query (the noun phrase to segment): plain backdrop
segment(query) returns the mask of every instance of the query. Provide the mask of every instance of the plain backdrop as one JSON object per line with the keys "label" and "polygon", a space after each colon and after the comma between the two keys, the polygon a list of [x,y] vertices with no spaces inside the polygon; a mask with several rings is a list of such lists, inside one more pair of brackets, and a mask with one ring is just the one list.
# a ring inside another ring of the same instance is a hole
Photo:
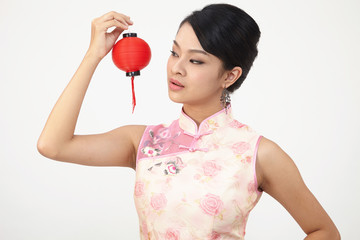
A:
{"label": "plain backdrop", "polygon": [[[36,143],[52,107],[78,67],[89,45],[92,20],[112,10],[130,15],[135,24],[130,30],[148,42],[152,50],[152,61],[135,80],[137,103],[135,113],[131,115],[131,87],[129,78],[113,64],[110,54],[105,57],[96,70],[84,101],[76,129],[77,134],[101,133],[126,124],[152,124],[167,123],[179,117],[181,105],[171,102],[168,97],[166,79],[166,61],[180,21],[194,10],[217,1],[139,1],[116,1],[112,0],[92,1],[0,0],[0,213],[0,240],[62,240],[139,239],[138,219],[133,200],[133,194],[135,171],[129,168],[111,167],[91,167],[59,162],[47,159],[37,152]],[[235,118],[249,125],[262,135],[274,141],[286,151],[296,163],[306,183],[338,227],[344,239],[355,239],[358,235],[358,222],[360,195],[359,158],[360,150],[358,136],[360,132],[359,60],[360,52],[360,2],[356,0],[252,1],[226,1],[242,8],[256,20],[260,27],[262,35],[259,45],[259,55],[242,87],[231,98]],[[249,217],[246,239],[301,239],[306,236],[287,211],[276,201],[265,193]]]}

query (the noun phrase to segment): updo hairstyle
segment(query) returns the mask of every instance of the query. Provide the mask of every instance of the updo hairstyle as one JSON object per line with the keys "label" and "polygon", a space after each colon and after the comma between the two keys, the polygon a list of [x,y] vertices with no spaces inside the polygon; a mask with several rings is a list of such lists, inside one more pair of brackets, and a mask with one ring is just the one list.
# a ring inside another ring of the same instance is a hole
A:
{"label": "updo hairstyle", "polygon": [[199,11],[195,11],[181,22],[180,27],[185,23],[189,23],[192,27],[203,49],[207,52],[219,58],[223,63],[224,70],[230,70],[237,66],[242,67],[242,74],[240,77],[234,84],[226,89],[231,93],[232,93],[241,86],[247,75],[258,53],[257,46],[261,33],[257,24],[251,16],[239,8],[228,4],[211,4]]}

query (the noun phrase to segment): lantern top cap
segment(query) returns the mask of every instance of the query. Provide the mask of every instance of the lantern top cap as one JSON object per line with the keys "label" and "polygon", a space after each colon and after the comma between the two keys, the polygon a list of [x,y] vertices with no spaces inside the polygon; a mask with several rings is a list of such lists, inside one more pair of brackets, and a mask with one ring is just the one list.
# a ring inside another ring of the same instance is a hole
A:
{"label": "lantern top cap", "polygon": [[123,33],[123,38],[130,37],[137,37],[137,33],[125,33],[124,35]]}

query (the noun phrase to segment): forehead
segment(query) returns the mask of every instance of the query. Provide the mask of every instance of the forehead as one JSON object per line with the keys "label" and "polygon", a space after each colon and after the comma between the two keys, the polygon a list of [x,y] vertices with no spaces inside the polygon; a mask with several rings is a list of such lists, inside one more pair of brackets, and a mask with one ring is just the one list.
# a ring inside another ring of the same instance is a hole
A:
{"label": "forehead", "polygon": [[180,28],[177,34],[175,39],[181,48],[188,49],[199,49],[203,50],[199,41],[193,29],[189,23],[185,22]]}

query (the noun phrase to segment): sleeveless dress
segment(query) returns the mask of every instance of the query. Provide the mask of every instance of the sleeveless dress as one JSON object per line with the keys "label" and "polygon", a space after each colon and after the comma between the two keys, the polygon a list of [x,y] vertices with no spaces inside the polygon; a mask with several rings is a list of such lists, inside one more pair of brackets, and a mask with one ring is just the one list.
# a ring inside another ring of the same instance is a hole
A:
{"label": "sleeveless dress", "polygon": [[261,195],[257,188],[255,165],[257,150],[261,136],[248,126],[234,119],[230,105],[204,120],[199,126],[182,110],[180,117],[168,125],[163,124],[147,126],[139,145],[136,163],[136,178],[134,194],[134,200],[139,219],[141,239],[190,240],[226,240],[243,240],[245,233],[245,228],[249,213],[258,201]]}

